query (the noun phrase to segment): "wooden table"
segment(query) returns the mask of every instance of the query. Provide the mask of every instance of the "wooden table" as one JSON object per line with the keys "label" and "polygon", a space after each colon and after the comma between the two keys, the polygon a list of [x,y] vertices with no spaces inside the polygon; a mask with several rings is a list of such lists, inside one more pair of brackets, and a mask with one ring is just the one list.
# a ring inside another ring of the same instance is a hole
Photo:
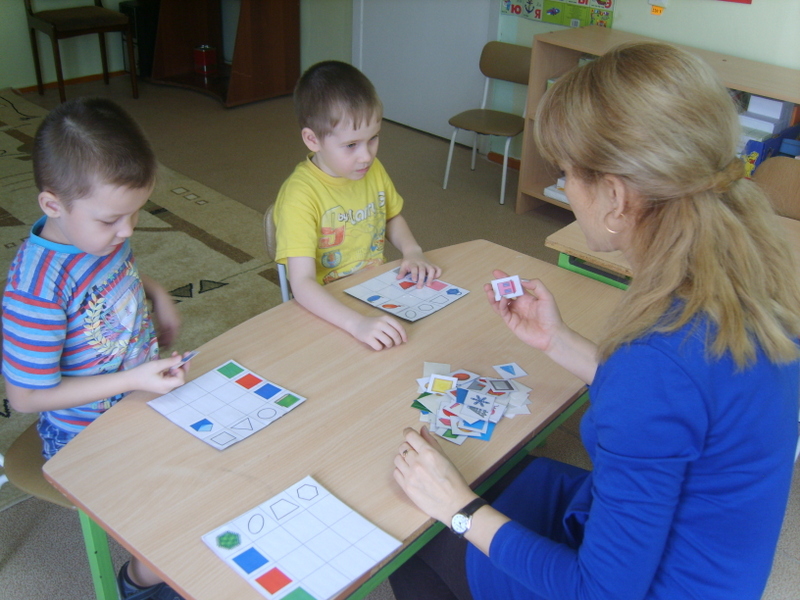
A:
{"label": "wooden table", "polygon": [[[545,245],[560,252],[559,265],[570,270],[582,273],[601,280],[605,277],[605,282],[620,287],[626,287],[633,274],[630,265],[621,252],[596,252],[589,249],[584,235],[578,225],[577,220],[545,238]],[[800,221],[779,216],[777,218],[786,231],[788,241],[800,260]]]}
{"label": "wooden table", "polygon": [[[191,367],[195,377],[231,358],[263,376],[309,398],[303,405],[249,438],[221,452],[187,434],[145,404],[154,394],[136,393],[114,406],[45,465],[45,474],[50,481],[129,550],[139,556],[186,598],[215,600],[259,598],[258,592],[206,547],[200,536],[246,511],[310,474],[334,495],[408,546],[434,523],[408,500],[392,478],[393,460],[404,426],[418,426],[418,412],[410,407],[425,361],[439,362],[491,376],[492,365],[515,361],[530,374],[520,381],[533,388],[531,414],[500,421],[490,443],[470,439],[461,447],[441,442],[469,483],[478,485],[574,402],[585,388],[579,380],[515,338],[489,307],[482,287],[495,267],[528,278],[540,277],[557,297],[563,318],[583,335],[596,340],[621,291],[486,241],[478,240],[433,251],[427,255],[444,269],[442,278],[472,292],[439,312],[406,327],[409,343],[381,352],[372,351],[342,331],[317,318],[292,301],[264,312],[204,345]],[[379,273],[377,269],[357,274],[328,286],[337,298],[364,314],[378,314],[377,310],[343,294],[342,290]],[[367,576],[344,593],[351,593]]]}

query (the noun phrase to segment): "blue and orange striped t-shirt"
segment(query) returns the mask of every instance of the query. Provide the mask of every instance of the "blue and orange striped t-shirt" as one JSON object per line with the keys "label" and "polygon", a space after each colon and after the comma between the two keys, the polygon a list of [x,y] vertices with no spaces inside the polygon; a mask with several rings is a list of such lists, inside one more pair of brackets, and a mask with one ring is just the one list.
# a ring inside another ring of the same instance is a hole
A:
{"label": "blue and orange striped t-shirt", "polygon": [[[21,246],[11,266],[3,299],[3,376],[15,386],[32,389],[45,389],[57,386],[63,377],[91,376],[126,370],[158,357],[158,345],[146,302],[143,285],[139,276],[128,240],[106,256],[90,255],[73,246],[54,243],[39,236],[45,222],[44,216],[33,226],[30,237]],[[125,393],[78,407],[42,413],[43,417],[60,429],[77,433],[125,395]]]}

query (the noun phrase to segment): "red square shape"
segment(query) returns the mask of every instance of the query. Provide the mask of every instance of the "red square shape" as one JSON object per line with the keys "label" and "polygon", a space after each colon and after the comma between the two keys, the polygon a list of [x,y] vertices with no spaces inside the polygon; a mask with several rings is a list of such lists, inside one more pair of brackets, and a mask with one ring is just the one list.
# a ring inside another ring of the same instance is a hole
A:
{"label": "red square shape", "polygon": [[259,378],[252,374],[248,374],[236,380],[237,383],[248,389],[253,387],[263,380]]}
{"label": "red square shape", "polygon": [[272,569],[256,579],[259,584],[271,594],[275,593],[290,583],[292,580],[277,568],[277,567]]}

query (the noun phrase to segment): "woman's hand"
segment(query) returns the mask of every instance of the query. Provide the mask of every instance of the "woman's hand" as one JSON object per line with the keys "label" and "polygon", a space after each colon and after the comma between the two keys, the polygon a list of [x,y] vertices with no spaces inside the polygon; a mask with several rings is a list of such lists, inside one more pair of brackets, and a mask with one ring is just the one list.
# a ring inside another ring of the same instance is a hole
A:
{"label": "woman's hand", "polygon": [[464,479],[449,459],[445,456],[437,441],[424,425],[419,433],[412,428],[405,428],[404,433],[405,440],[400,446],[394,460],[395,467],[394,478],[409,497],[423,512],[449,526],[453,515],[478,496],[469,487]]}
{"label": "woman's hand", "polygon": [[[497,302],[491,284],[485,284],[484,288],[490,304],[495,312],[500,315],[514,334],[521,340],[532,347],[546,352],[551,348],[554,339],[562,330],[564,325],[559,311],[552,295],[540,280],[522,281],[522,287],[529,292],[512,299],[502,298]],[[496,279],[508,277],[503,271],[495,270],[492,275]]]}
{"label": "woman's hand", "polygon": [[[586,383],[591,384],[594,378],[598,364],[596,344],[582,336],[565,325],[552,295],[540,280],[521,281],[526,293],[513,299],[502,298],[496,302],[491,284],[486,284],[484,288],[490,304],[495,312],[501,316],[511,331],[523,342],[546,353],[549,358],[566,369]],[[495,270],[492,275],[497,279],[507,277],[503,271]]]}

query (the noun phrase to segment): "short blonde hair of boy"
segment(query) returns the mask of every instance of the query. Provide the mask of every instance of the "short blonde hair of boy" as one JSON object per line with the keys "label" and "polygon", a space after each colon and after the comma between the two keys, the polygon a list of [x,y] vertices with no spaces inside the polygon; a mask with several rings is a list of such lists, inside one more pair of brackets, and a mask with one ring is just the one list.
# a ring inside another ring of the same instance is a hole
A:
{"label": "short blonde hair of boy", "polygon": [[383,113],[383,105],[372,83],[363,73],[350,64],[338,61],[324,61],[309,67],[296,84],[294,95],[295,110],[300,127],[311,129],[320,140],[330,135],[339,123],[351,121],[354,129],[358,129],[362,123],[368,124],[375,120],[381,120]]}
{"label": "short blonde hair of boy", "polygon": [[599,352],[602,361],[621,346],[654,331],[674,332],[700,314],[707,316],[713,325],[708,331],[711,357],[730,353],[740,368],[754,361],[760,348],[774,362],[792,361],[798,357],[796,341],[800,333],[800,290],[791,250],[765,194],[755,183],[743,177],[743,163],[735,154],[741,130],[733,100],[710,67],[686,51],[661,43],[625,44],[561,77],[546,94],[537,111],[534,136],[544,158],[558,166],[569,166],[578,177],[591,184],[606,174],[618,176],[643,199],[641,207],[634,216],[632,243],[636,261],[633,282],[611,318]]}

